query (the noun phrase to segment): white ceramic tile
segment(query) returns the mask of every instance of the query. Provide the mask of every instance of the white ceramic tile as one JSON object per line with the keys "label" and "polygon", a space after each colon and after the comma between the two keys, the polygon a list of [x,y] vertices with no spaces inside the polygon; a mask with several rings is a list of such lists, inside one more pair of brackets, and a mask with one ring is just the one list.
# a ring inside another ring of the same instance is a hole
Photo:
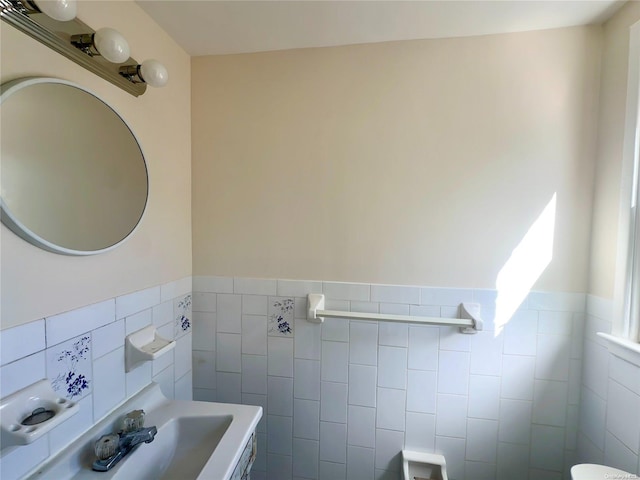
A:
{"label": "white ceramic tile", "polygon": [[193,400],[196,401],[217,402],[217,392],[215,389],[211,389],[193,388]]}
{"label": "white ceramic tile", "polygon": [[263,295],[242,295],[242,315],[267,315],[268,311],[267,304],[268,297]]}
{"label": "white ceramic tile", "polygon": [[[216,387],[217,395],[217,401],[224,403],[241,403],[241,375],[237,373],[219,372],[218,370],[216,378],[217,388]],[[264,411],[262,415],[267,415]]]}
{"label": "white ceramic tile", "polygon": [[450,479],[463,478],[464,472],[464,459],[466,444],[465,439],[459,438],[453,438],[438,436],[437,435],[435,452],[443,455],[447,462],[447,472]]}
{"label": "white ceramic tile", "polygon": [[189,276],[164,284],[160,286],[160,295],[161,299],[160,302],[163,302],[171,300],[177,297],[183,296],[191,293],[192,289],[192,277]]}
{"label": "white ceramic tile", "polygon": [[0,476],[3,480],[8,479],[12,480],[22,478],[31,470],[48,458],[50,453],[49,448],[49,437],[45,435],[32,443],[13,450],[3,456],[0,465]]}
{"label": "white ceramic tile", "polygon": [[346,464],[342,463],[336,463],[332,462],[320,461],[319,464],[319,480],[346,480]]}
{"label": "white ceramic tile", "polygon": [[125,337],[125,322],[123,318],[121,320],[111,323],[92,332],[92,355],[94,360],[124,345]]}
{"label": "white ceramic tile", "polygon": [[324,422],[320,421],[320,459],[324,461],[339,463],[346,463],[346,451],[347,429],[347,425],[338,423]]}
{"label": "white ceramic tile", "polygon": [[188,372],[192,370],[192,334],[188,334],[176,340],[176,345],[174,349],[174,373],[177,380]]}
{"label": "white ceramic tile", "polygon": [[295,300],[291,297],[268,297],[268,316],[267,333],[269,336],[290,337],[294,337],[294,329],[295,325],[294,320]]}
{"label": "white ceramic tile", "polygon": [[104,416],[119,403],[125,399],[126,393],[124,354],[124,347],[121,347],[99,358],[93,362],[93,372],[94,376],[93,387],[93,405],[94,417],[96,420]]}
{"label": "white ceramic tile", "polygon": [[372,448],[365,448],[357,446],[353,446],[349,445],[347,448],[347,477],[350,480],[370,480],[374,477],[375,450]]}
{"label": "white ceramic tile", "polygon": [[276,295],[277,284],[276,280],[270,279],[244,278],[234,277],[234,293],[239,294],[268,295]]}
{"label": "white ceramic tile", "polygon": [[152,317],[152,309],[150,308],[131,315],[125,318],[125,331],[126,335],[136,332],[147,326],[152,325],[153,322]]}
{"label": "white ceramic tile", "polygon": [[348,343],[326,341],[322,341],[321,379],[324,381],[330,381],[347,383],[348,379],[348,369],[349,347]]}
{"label": "white ceramic tile", "polygon": [[192,332],[192,323],[193,319],[192,308],[192,296],[190,294],[174,299],[174,338],[178,338],[191,332]]}
{"label": "white ceramic tile", "polygon": [[233,293],[233,277],[208,276],[193,276],[193,291],[200,292],[225,293]]}
{"label": "white ceramic tile", "polygon": [[437,384],[436,372],[429,371],[409,370],[408,375],[407,400],[407,411],[426,413],[436,413],[436,408]]}
{"label": "white ceramic tile", "polygon": [[640,416],[631,412],[640,412],[640,396],[611,379],[608,383],[607,412],[607,430],[613,434],[633,452],[637,455],[640,450]]}
{"label": "white ceramic tile", "polygon": [[[175,348],[160,356],[156,359],[152,361],[152,376],[157,374],[166,368],[174,364],[175,360]],[[167,324],[157,330],[159,336],[163,338],[170,338],[173,333],[173,327],[171,324]]]}
{"label": "white ceramic tile", "polygon": [[164,325],[168,323],[173,323],[174,319],[173,312],[173,299],[152,307],[152,314],[153,324],[158,327]]}
{"label": "white ceramic tile", "polygon": [[216,389],[215,353],[210,351],[203,351],[194,349],[192,358],[193,370],[193,382],[195,388],[212,389]]}
{"label": "white ceramic tile", "polygon": [[349,362],[353,364],[372,365],[377,365],[378,334],[378,327],[377,323],[350,321],[350,328]]}
{"label": "white ceramic tile", "polygon": [[537,347],[535,377],[538,379],[568,381],[569,375],[569,359],[571,346],[570,337],[557,335],[538,335],[537,340]]}
{"label": "white ceramic tile", "polygon": [[[408,324],[392,322],[379,322],[379,345],[402,347],[408,347]],[[395,314],[392,309],[384,313]],[[407,313],[401,313],[408,315],[408,307],[407,309]],[[382,305],[381,310],[382,312]]]}
{"label": "white ceramic tile", "polygon": [[217,333],[241,333],[241,323],[242,295],[220,294],[217,297]]}
{"label": "white ceramic tile", "polygon": [[378,302],[412,304],[420,304],[420,287],[385,285],[371,285],[371,301]]}
{"label": "white ceramic tile", "polygon": [[564,311],[569,311],[573,312],[584,311],[586,306],[586,295],[582,293],[548,292],[530,292],[528,296],[528,308],[539,310]]}
{"label": "white ceramic tile", "polygon": [[438,380],[438,393],[444,393],[466,395],[468,392],[468,386],[470,359],[470,354],[466,352],[441,351],[439,357]]}
{"label": "white ceramic tile", "polygon": [[322,293],[322,282],[318,281],[288,280],[279,280],[277,282],[277,295],[281,296],[300,297],[307,297],[307,295],[313,293],[317,294]]}
{"label": "white ceramic tile", "polygon": [[89,331],[98,328],[114,321],[115,320],[116,304],[113,299],[112,299],[80,308],[46,318],[46,340],[47,348],[70,339]]}
{"label": "white ceramic tile", "polygon": [[414,305],[410,305],[410,316],[429,317],[440,317],[440,307],[436,306]]}
{"label": "white ceramic tile", "polygon": [[321,401],[320,420],[338,423],[347,423],[347,394],[348,396],[347,384],[341,383],[325,382],[321,382]]}
{"label": "white ceramic tile", "polygon": [[268,376],[268,412],[270,415],[291,416],[293,415],[293,379],[291,378]]}
{"label": "white ceramic tile", "polygon": [[293,438],[293,475],[302,478],[317,478],[319,466],[319,442],[316,440],[303,439],[299,438]]}
{"label": "white ceramic tile", "polygon": [[93,387],[91,345],[91,334],[85,334],[50,348],[46,349],[47,376],[52,383],[53,389],[61,396],[74,400],[78,400],[91,392]]}
{"label": "white ceramic tile", "polygon": [[563,335],[571,335],[573,323],[573,312],[541,311],[540,310],[538,317],[538,334]]}
{"label": "white ceramic tile", "polygon": [[604,464],[616,468],[629,472],[635,472],[638,468],[638,455],[630,450],[613,435],[610,432],[606,432],[604,459]]}
{"label": "white ceramic tile", "polygon": [[468,406],[468,400],[466,396],[457,395],[439,394],[437,398],[436,421],[436,435],[443,436],[464,438],[466,434],[466,414]]}
{"label": "white ceramic tile", "polygon": [[422,288],[420,291],[420,303],[424,305],[439,305],[458,306],[460,303],[473,301],[473,290],[469,289],[445,288]]}
{"label": "white ceramic tile", "polygon": [[117,297],[115,300],[115,315],[116,319],[119,319],[130,316],[136,313],[162,303],[160,293],[160,285]]}
{"label": "white ceramic tile", "polygon": [[409,332],[408,368],[419,370],[437,370],[438,366],[438,355],[439,331],[437,327],[418,326],[410,325]]}
{"label": "white ceramic tile", "polygon": [[295,359],[294,374],[294,398],[313,400],[320,400],[320,362],[315,360]]}
{"label": "white ceramic tile", "polygon": [[532,425],[531,440],[531,467],[561,472],[564,464],[564,429],[559,427],[536,425]]}
{"label": "white ceramic tile", "polygon": [[46,345],[45,336],[45,320],[41,319],[16,327],[3,330],[0,333],[0,365],[5,365],[19,359],[45,349]]}
{"label": "white ceramic tile", "polygon": [[308,302],[306,297],[294,297],[294,304],[295,302],[294,311],[294,319],[307,319],[307,304]]}
{"label": "white ceramic tile", "polygon": [[292,338],[278,337],[273,337],[269,336],[267,341],[268,347],[268,374],[271,375],[286,377],[293,377],[293,356],[294,344]]}
{"label": "white ceramic tile", "polygon": [[[151,380],[151,365],[147,363],[126,374],[127,384],[127,396],[129,397],[146,386]],[[173,368],[169,367],[153,377],[153,381],[159,385],[164,396],[172,400],[175,398],[175,390]],[[146,379],[147,375],[146,376],[148,370],[148,379]]]}
{"label": "white ceramic tile", "polygon": [[350,301],[350,312],[369,313],[379,313],[379,303],[374,302]]}
{"label": "white ceramic tile", "polygon": [[503,480],[524,479],[528,478],[529,453],[529,449],[528,445],[522,445],[500,442],[498,444],[498,455],[497,476],[498,480]]}
{"label": "white ceramic tile", "polygon": [[174,396],[175,400],[188,401],[193,401],[193,381],[192,372],[190,371],[184,375],[180,378],[175,381],[174,388]]}
{"label": "white ceramic tile", "polygon": [[412,412],[406,412],[405,449],[409,450],[430,452],[434,450],[435,444],[435,420],[436,418],[434,414],[428,414]]}
{"label": "white ceramic tile", "polygon": [[501,397],[513,399],[533,400],[533,385],[535,365],[535,357],[514,355],[504,355],[503,364],[503,371],[501,391]]}
{"label": "white ceramic tile", "polygon": [[386,430],[377,428],[376,433],[375,464],[377,469],[399,472],[401,464],[401,452],[404,442],[404,436],[403,432]]}
{"label": "white ceramic tile", "polygon": [[379,346],[379,353],[378,378],[377,382],[380,387],[403,389],[407,389],[407,349],[399,347]]}
{"label": "white ceramic tile", "polygon": [[216,360],[216,368],[218,372],[226,372],[241,373],[241,335],[222,333],[217,333]]}
{"label": "white ceramic tile", "polygon": [[45,352],[41,351],[32,355],[19,359],[0,368],[0,397],[4,397],[16,392],[46,377],[46,367]]}
{"label": "white ceramic tile", "polygon": [[347,444],[357,446],[364,447],[375,448],[376,418],[376,409],[372,408],[353,405],[349,405],[348,410],[348,429]]}
{"label": "white ceramic tile", "polygon": [[406,394],[405,390],[400,390],[381,388],[377,388],[377,407],[376,424],[377,428],[382,429],[404,431],[405,427],[405,416]]}
{"label": "white ceramic tile", "polygon": [[[257,440],[257,455],[252,469],[251,476],[257,473],[264,475],[263,480],[267,480],[266,478],[267,462],[267,437],[266,433],[256,434]],[[266,416],[263,416],[263,420],[266,425]]]}
{"label": "white ceramic tile", "polygon": [[611,321],[613,317],[613,301],[610,299],[606,299],[592,295],[587,295],[586,300],[586,310],[589,314],[599,318],[607,321]]}
{"label": "white ceramic tile", "polygon": [[273,477],[284,480],[293,480],[292,471],[292,455],[284,455],[268,453],[267,456],[267,469],[269,477]]}
{"label": "white ceramic tile", "polygon": [[267,356],[249,355],[242,354],[242,393],[265,394],[267,393]]}
{"label": "white ceramic tile", "polygon": [[537,311],[527,310],[517,311],[504,329],[504,348],[503,352],[506,354],[535,356],[536,352],[536,342],[538,326]]}
{"label": "white ceramic tile", "polygon": [[605,347],[586,340],[584,343],[583,368],[583,383],[600,397],[606,399],[607,395],[607,381],[609,377],[609,367],[610,355],[608,349]]}
{"label": "white ceramic tile", "polygon": [[216,313],[212,312],[193,312],[193,343],[194,349],[210,351],[215,351],[216,347]]}
{"label": "white ceramic tile", "polygon": [[279,416],[275,415],[267,415],[267,444],[268,452],[285,455],[292,455],[292,438],[293,424],[292,417]]}
{"label": "white ceramic tile", "polygon": [[609,371],[610,379],[615,381],[635,393],[640,395],[640,369],[636,366],[616,356],[610,356]]}
{"label": "white ceramic tile", "polygon": [[350,365],[349,368],[348,400],[349,404],[371,407],[376,407],[376,378],[377,374],[376,367],[361,365]]}
{"label": "white ceramic tile", "polygon": [[217,312],[217,296],[215,293],[205,292],[193,292],[193,312]]}
{"label": "white ceramic tile", "polygon": [[536,380],[534,386],[533,423],[564,427],[566,423],[566,411],[568,403],[568,384],[564,382],[544,380]]}
{"label": "white ceramic tile", "polygon": [[74,441],[83,433],[87,431],[94,425],[93,408],[93,395],[88,395],[78,402],[79,409],[77,413],[54,428],[49,433],[49,447],[51,452],[54,453],[62,449]]}
{"label": "white ceramic tile", "polygon": [[256,394],[242,393],[242,404],[247,405],[253,405],[262,407],[262,416],[258,423],[256,430],[259,433],[266,433],[266,429],[267,401],[267,395]]}
{"label": "white ceramic tile", "polygon": [[471,418],[467,420],[466,453],[467,460],[489,463],[495,463],[497,458],[498,422],[494,420],[477,419]]}
{"label": "white ceramic tile", "polygon": [[294,352],[295,358],[314,360],[320,360],[321,356],[321,343],[322,327],[309,322],[305,319],[295,319],[294,324],[295,322]]}
{"label": "white ceramic tile", "polygon": [[503,348],[503,335],[496,336],[490,331],[481,331],[474,335],[471,341],[470,374],[495,375],[497,376],[502,374]]}
{"label": "white ceramic tile", "polygon": [[323,282],[323,292],[327,300],[339,300],[362,301],[370,301],[370,285],[368,284],[345,283],[335,282]]}
{"label": "white ceramic tile", "polygon": [[319,440],[320,408],[320,401],[299,399],[294,399],[293,428],[293,437],[315,440]]}
{"label": "white ceramic tile", "polygon": [[253,315],[242,315],[242,351],[244,354],[263,355],[267,355],[267,319],[266,315],[259,316]]}
{"label": "white ceramic tile", "polygon": [[495,308],[496,304],[497,294],[497,290],[487,289],[473,289],[473,302],[478,303],[483,307]]}
{"label": "white ceramic tile", "polygon": [[499,440],[503,442],[524,444],[528,444],[530,440],[530,436],[532,412],[532,402],[519,400],[502,399],[500,404],[499,425]]}
{"label": "white ceramic tile", "polygon": [[321,328],[322,328],[321,337],[323,341],[332,341],[349,342],[349,320],[341,318],[325,318]]}
{"label": "white ceramic tile", "polygon": [[469,393],[468,416],[474,418],[497,420],[499,417],[499,410],[501,381],[500,377],[479,375],[470,375],[469,382]]}

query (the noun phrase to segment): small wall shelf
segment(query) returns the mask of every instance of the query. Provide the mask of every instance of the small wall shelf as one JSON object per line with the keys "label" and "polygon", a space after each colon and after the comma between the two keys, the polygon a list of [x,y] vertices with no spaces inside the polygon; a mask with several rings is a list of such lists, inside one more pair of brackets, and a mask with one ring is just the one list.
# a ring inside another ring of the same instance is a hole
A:
{"label": "small wall shelf", "polygon": [[148,326],[127,336],[125,340],[125,371],[129,372],[141,363],[154,360],[164,354],[167,353],[175,347],[175,341],[165,339],[159,336],[154,326]]}

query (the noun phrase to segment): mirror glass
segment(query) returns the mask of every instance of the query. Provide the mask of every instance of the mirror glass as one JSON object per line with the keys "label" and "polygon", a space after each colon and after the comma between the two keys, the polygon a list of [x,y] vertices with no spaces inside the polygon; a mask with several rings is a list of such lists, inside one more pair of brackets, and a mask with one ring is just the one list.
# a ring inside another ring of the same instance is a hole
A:
{"label": "mirror glass", "polygon": [[115,247],[127,238],[137,226],[145,209],[148,193],[148,178],[146,165],[139,143],[125,121],[109,106],[95,95],[79,86],[62,80],[47,78],[17,80],[1,86],[0,117],[2,132],[0,171],[2,222],[23,238],[40,247],[57,253],[83,255],[99,253]]}

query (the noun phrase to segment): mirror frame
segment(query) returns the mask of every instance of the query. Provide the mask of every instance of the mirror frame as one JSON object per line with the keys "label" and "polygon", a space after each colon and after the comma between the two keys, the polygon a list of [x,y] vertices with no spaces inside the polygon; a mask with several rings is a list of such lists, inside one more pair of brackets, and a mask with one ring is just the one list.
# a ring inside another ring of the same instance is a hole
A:
{"label": "mirror frame", "polygon": [[66,80],[50,77],[26,77],[5,82],[0,85],[0,105],[14,93],[24,88],[43,83],[52,84],[60,84],[76,88],[92,96],[113,112],[123,123],[133,137],[140,151],[146,174],[146,184],[147,192],[145,202],[139,217],[133,228],[119,241],[102,249],[94,250],[75,250],[58,245],[43,238],[31,230],[12,214],[2,197],[0,188],[0,221],[14,233],[31,244],[47,251],[59,254],[74,256],[85,256],[103,253],[110,251],[121,245],[133,235],[140,226],[145,215],[149,203],[150,189],[149,169],[141,143],[129,124],[108,102],[92,91],[80,85]]}

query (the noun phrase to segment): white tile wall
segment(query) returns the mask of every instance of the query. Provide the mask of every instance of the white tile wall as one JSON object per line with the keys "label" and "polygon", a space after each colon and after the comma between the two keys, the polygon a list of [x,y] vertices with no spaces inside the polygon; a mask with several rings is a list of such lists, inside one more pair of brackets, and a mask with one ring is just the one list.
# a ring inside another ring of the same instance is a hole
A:
{"label": "white tile wall", "polygon": [[580,462],[604,463],[635,474],[640,474],[640,417],[637,413],[640,409],[640,368],[610,353],[602,339],[596,336],[596,332],[611,332],[613,306],[611,301],[593,296],[587,296],[586,323],[584,333],[583,373],[580,400],[579,429],[577,442],[578,448],[576,460]]}
{"label": "white tile wall", "polygon": [[[581,375],[584,295],[532,293],[500,334],[493,332],[496,291],[482,290],[412,287],[313,281],[194,277],[194,329],[205,334],[194,340],[194,398],[206,400],[258,403],[264,406],[266,419],[259,427],[259,454],[251,476],[256,479],[399,480],[402,447],[446,454],[451,480],[568,478],[568,466],[581,442],[578,431]],[[327,309],[454,317],[459,301],[481,302],[486,331],[467,337],[450,328],[327,318],[321,326],[305,321],[307,293],[325,293]],[[269,303],[274,297],[295,299],[293,338],[267,336]],[[633,451],[616,436],[609,440],[611,458],[617,441],[628,449],[619,455],[620,462],[633,463]],[[221,334],[240,336],[240,353],[215,341]],[[591,409],[605,421],[607,402],[591,401]],[[637,396],[640,385],[615,378],[616,382]],[[604,458],[605,434],[598,444]]]}
{"label": "white tile wall", "polygon": [[[0,478],[10,480],[17,479],[34,470],[41,463],[61,450],[90,428],[116,406],[154,380],[161,384],[168,397],[192,399],[191,364],[192,358],[191,329],[181,330],[178,345],[167,360],[163,357],[155,361],[164,368],[156,373],[151,363],[142,364],[131,372],[125,374],[124,343],[126,331],[132,331],[154,322],[165,338],[174,338],[174,301],[183,299],[191,294],[191,277],[132,293],[67,312],[56,314],[0,332],[0,397],[4,397],[43,378],[47,378],[60,388],[61,393],[79,402],[80,412],[30,445],[13,450],[0,458]],[[74,372],[75,384],[65,383],[65,377],[59,374]],[[73,353],[75,358],[59,359],[65,351]],[[200,377],[209,378],[208,372],[200,372]],[[211,298],[204,305],[211,307]]]}

